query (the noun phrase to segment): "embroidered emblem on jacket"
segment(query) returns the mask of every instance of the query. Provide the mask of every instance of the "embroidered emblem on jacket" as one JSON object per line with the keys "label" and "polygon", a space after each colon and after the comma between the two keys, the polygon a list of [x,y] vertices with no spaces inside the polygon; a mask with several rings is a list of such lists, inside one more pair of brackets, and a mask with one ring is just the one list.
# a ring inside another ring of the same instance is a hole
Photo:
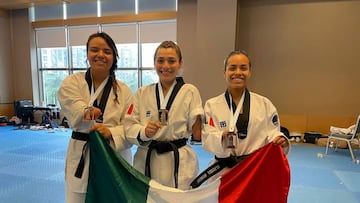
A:
{"label": "embroidered emblem on jacket", "polygon": [[221,128],[223,128],[227,126],[226,121],[220,121],[219,124]]}

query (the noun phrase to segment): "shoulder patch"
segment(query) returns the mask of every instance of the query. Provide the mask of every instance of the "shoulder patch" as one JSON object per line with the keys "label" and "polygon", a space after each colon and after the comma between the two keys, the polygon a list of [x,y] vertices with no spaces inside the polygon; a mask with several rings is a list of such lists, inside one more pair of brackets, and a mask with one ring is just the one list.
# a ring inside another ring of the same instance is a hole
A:
{"label": "shoulder patch", "polygon": [[132,114],[134,106],[133,105],[132,103],[128,109],[127,114],[130,115]]}
{"label": "shoulder patch", "polygon": [[146,118],[151,118],[151,112],[152,111],[148,110],[146,112]]}

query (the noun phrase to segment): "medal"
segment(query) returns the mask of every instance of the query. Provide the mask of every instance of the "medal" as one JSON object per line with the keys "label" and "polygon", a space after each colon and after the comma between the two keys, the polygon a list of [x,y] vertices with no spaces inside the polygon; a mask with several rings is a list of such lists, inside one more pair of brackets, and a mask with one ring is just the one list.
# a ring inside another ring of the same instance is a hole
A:
{"label": "medal", "polygon": [[168,123],[168,110],[164,109],[160,109],[159,112],[159,120],[162,126],[163,125],[167,125]]}
{"label": "medal", "polygon": [[227,142],[226,145],[227,148],[236,148],[236,142],[237,144],[236,139],[236,137],[234,132],[230,132],[229,130],[229,132],[226,139]]}
{"label": "medal", "polygon": [[167,125],[168,123],[168,110],[167,105],[176,83],[176,81],[175,80],[165,97],[163,94],[163,93],[160,81],[159,84],[157,87],[157,89],[159,93],[159,95],[157,95],[158,104],[159,112],[159,121],[161,124],[162,125]]}

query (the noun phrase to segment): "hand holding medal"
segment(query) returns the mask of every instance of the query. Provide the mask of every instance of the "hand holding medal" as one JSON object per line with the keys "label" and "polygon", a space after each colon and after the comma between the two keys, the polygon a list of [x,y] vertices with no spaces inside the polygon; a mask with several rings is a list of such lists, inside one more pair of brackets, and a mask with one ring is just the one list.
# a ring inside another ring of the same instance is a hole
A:
{"label": "hand holding medal", "polygon": [[160,122],[156,121],[150,121],[147,124],[146,128],[145,126],[145,133],[146,137],[150,138],[154,136],[162,126],[162,124]]}
{"label": "hand holding medal", "polygon": [[83,116],[83,120],[86,121],[97,120],[102,114],[101,110],[98,108],[91,106],[87,107],[84,110]]}
{"label": "hand holding medal", "polygon": [[83,120],[86,121],[94,120],[94,114],[93,107],[91,106],[87,107],[84,109],[83,117]]}

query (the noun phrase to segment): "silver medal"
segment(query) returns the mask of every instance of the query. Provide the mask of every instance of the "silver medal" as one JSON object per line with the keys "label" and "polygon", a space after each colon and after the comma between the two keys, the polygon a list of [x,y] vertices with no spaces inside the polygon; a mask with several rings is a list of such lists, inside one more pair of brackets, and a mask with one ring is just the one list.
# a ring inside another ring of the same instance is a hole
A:
{"label": "silver medal", "polygon": [[164,109],[160,109],[159,112],[159,120],[162,126],[163,125],[167,125],[168,123],[168,110]]}

